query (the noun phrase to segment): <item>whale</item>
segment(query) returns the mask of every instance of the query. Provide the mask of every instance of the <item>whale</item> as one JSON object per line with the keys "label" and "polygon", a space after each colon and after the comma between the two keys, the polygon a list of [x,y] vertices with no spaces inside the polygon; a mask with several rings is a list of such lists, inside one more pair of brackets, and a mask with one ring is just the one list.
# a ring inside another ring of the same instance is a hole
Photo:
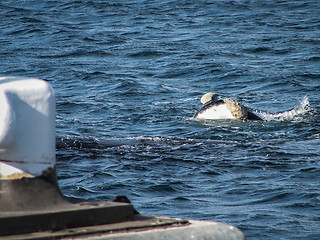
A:
{"label": "whale", "polygon": [[201,109],[195,114],[193,118],[196,119],[210,120],[227,119],[245,120],[249,120],[264,121],[261,117],[256,114],[250,109],[239,102],[231,98],[227,98],[223,99],[217,94],[212,92],[210,92],[203,95],[200,100],[203,105]]}

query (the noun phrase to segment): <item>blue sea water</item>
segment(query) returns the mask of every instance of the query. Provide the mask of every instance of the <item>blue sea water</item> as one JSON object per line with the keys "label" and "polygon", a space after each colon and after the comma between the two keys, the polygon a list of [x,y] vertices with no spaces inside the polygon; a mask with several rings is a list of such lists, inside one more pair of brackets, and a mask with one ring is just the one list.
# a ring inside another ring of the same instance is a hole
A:
{"label": "blue sea water", "polygon": [[[146,215],[162,215],[184,218],[227,222],[240,228],[249,239],[320,239],[320,54],[320,0],[295,1],[279,0],[145,1],[62,0],[40,1],[4,1],[0,1],[0,75],[36,77],[47,80],[55,89],[57,101],[57,166],[60,187],[66,196],[92,200],[112,200],[117,195],[127,195],[139,212]],[[200,97],[209,91],[218,92],[221,96],[234,98],[263,115],[266,121],[256,122],[228,120],[210,121],[196,121],[191,118],[201,106]]]}

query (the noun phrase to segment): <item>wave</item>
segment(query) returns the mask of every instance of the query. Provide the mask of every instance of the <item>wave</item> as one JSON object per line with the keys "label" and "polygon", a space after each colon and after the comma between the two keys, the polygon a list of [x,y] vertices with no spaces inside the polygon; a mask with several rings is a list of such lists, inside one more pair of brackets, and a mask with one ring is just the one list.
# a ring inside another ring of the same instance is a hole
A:
{"label": "wave", "polygon": [[309,101],[307,96],[305,96],[298,106],[294,107],[293,109],[281,112],[275,113],[271,113],[259,111],[256,112],[260,117],[266,121],[300,121],[304,120],[306,116],[312,115],[315,112],[310,105]]}
{"label": "wave", "polygon": [[155,137],[147,136],[143,136],[123,138],[111,139],[99,139],[94,137],[86,136],[88,137],[65,136],[56,137],[56,149],[60,150],[61,149],[70,149],[74,150],[87,149],[103,149],[115,147],[126,146],[132,146],[143,145],[141,146],[156,144],[161,143],[172,146],[181,146],[185,144],[196,144],[193,139],[190,139],[178,137],[167,137],[153,136]]}

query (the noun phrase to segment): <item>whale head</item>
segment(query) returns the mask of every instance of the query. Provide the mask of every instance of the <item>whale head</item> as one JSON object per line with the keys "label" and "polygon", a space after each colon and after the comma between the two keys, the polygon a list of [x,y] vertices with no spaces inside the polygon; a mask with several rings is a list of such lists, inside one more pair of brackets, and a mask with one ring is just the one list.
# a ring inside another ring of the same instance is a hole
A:
{"label": "whale head", "polygon": [[200,100],[203,105],[202,107],[194,116],[195,119],[207,119],[211,120],[222,119],[227,119],[248,120],[263,120],[251,111],[246,107],[239,102],[235,100],[230,98],[222,99],[217,93],[210,92],[203,95]]}

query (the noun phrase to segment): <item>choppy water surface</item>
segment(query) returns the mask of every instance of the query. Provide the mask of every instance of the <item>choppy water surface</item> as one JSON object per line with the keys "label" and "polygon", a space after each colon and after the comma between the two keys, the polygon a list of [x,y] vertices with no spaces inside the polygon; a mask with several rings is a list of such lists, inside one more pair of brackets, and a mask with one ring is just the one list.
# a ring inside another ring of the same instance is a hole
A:
{"label": "choppy water surface", "polygon": [[[249,239],[320,239],[320,185],[320,126],[319,122],[320,88],[320,2],[316,0],[296,1],[231,1],[227,0],[209,1],[0,1],[0,74],[44,78],[55,88],[57,100],[57,163],[60,185],[64,194],[68,196],[93,200],[111,200],[117,195],[127,195],[139,212],[148,215],[160,215],[227,222],[240,228]],[[214,91],[225,97],[235,98],[264,116],[267,121],[262,122],[234,121],[195,121],[191,118],[201,106],[200,97],[208,91]]]}

